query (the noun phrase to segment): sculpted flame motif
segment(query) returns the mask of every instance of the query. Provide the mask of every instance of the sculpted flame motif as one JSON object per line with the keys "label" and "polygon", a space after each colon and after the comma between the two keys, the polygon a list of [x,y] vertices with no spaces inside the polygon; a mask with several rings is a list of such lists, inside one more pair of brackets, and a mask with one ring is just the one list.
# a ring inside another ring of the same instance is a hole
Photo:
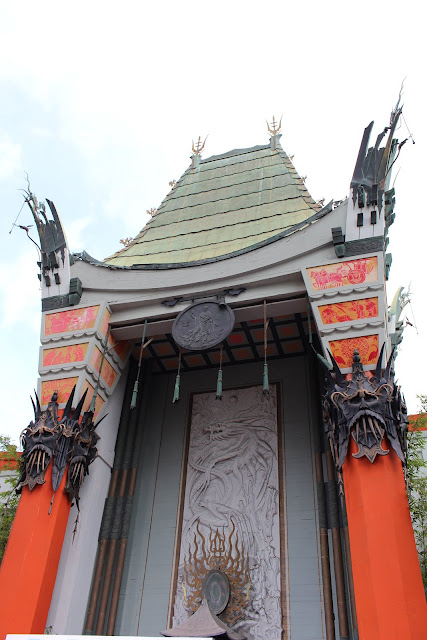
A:
{"label": "sculpted flame motif", "polygon": [[196,611],[203,599],[203,583],[211,570],[220,570],[226,574],[230,585],[230,598],[227,606],[220,616],[223,621],[232,625],[244,615],[250,587],[249,563],[243,543],[239,541],[239,537],[233,520],[231,520],[231,531],[228,536],[223,532],[210,530],[209,541],[209,554],[206,548],[206,540],[197,524],[193,542],[194,546],[190,545],[184,561],[185,591],[185,608],[190,615]]}
{"label": "sculpted flame motif", "polygon": [[394,373],[391,368],[393,357],[392,353],[383,374],[381,366],[384,349],[383,345],[374,375],[369,378],[365,373],[357,349],[354,350],[353,361],[353,371],[350,380],[344,379],[335,360],[331,355],[334,369],[334,376],[328,370],[326,378],[327,391],[323,399],[323,420],[337,467],[340,471],[346,457],[350,433],[358,447],[358,452],[352,455],[356,458],[366,456],[372,464],[377,455],[387,455],[390,451],[382,447],[385,435],[401,461],[405,464],[406,446],[406,434],[408,426],[405,403],[399,388],[394,382]]}

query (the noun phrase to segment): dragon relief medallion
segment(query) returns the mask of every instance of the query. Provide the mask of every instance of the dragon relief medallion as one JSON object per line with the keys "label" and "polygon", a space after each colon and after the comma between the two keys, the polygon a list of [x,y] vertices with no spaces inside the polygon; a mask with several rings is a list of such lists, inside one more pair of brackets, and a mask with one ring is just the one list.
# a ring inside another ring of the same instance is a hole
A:
{"label": "dragon relief medallion", "polygon": [[172,334],[176,343],[188,350],[207,350],[219,344],[228,336],[232,329],[234,324],[234,314],[229,305],[208,301],[194,303],[188,307],[178,315],[174,322],[172,329]]}

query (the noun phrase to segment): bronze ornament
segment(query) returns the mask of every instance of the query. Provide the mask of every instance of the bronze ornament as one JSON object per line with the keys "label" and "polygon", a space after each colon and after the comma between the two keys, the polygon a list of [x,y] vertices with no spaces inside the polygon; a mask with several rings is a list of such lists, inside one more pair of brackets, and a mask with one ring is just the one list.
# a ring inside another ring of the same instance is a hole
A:
{"label": "bronze ornament", "polygon": [[228,603],[230,595],[230,585],[227,575],[222,571],[218,569],[215,569],[208,572],[203,584],[203,596],[212,612],[218,615],[225,609]]}
{"label": "bronze ornament", "polygon": [[77,423],[74,430],[72,448],[70,454],[70,458],[65,489],[71,500],[75,499],[77,508],[79,508],[79,492],[85,476],[89,474],[89,466],[96,457],[97,453],[96,444],[100,437],[95,432],[96,427],[99,425],[100,421],[96,424],[93,423],[93,413],[89,411],[84,413],[81,424]]}
{"label": "bronze ornament", "polygon": [[221,620],[227,624],[233,625],[244,616],[246,606],[248,602],[251,583],[248,559],[243,542],[239,538],[234,522],[231,518],[231,532],[227,535],[218,529],[210,531],[209,542],[204,538],[197,522],[194,538],[194,547],[188,549],[188,554],[185,559],[184,571],[186,608],[189,615],[193,614],[198,608],[204,598],[214,613],[220,615]]}
{"label": "bronze ornament", "polygon": [[323,398],[323,418],[325,430],[328,436],[332,452],[337,468],[341,469],[347,455],[350,433],[358,447],[358,451],[352,456],[356,458],[365,457],[373,464],[377,455],[386,456],[390,450],[383,447],[385,436],[404,465],[406,458],[406,434],[408,426],[405,403],[399,387],[394,383],[394,372],[392,368],[393,352],[383,374],[381,367],[384,349],[383,345],[374,375],[368,377],[364,371],[358,351],[354,350],[351,378],[347,380],[342,375],[336,362],[332,356],[333,372],[326,371],[326,392]]}
{"label": "bronze ornament", "polygon": [[21,475],[17,487],[17,491],[21,491],[24,486],[27,486],[31,492],[37,484],[44,484],[46,471],[52,459],[59,433],[59,422],[57,413],[58,407],[57,401],[57,396],[54,392],[45,412],[41,410],[39,399],[35,395],[36,403],[31,399],[33,405],[35,420],[31,421],[21,434],[21,444],[23,451],[21,462]]}
{"label": "bronze ornament", "polygon": [[21,475],[17,488],[20,492],[25,485],[32,491],[36,485],[45,483],[45,474],[52,461],[52,486],[54,494],[59,487],[68,463],[69,465],[65,489],[71,500],[75,499],[77,507],[79,506],[79,491],[84,478],[88,473],[88,466],[95,458],[97,453],[96,442],[100,437],[94,432],[99,423],[93,424],[93,415],[91,411],[85,413],[79,425],[79,418],[86,396],[86,391],[73,411],[72,407],[75,391],[75,386],[69,397],[61,419],[58,418],[58,410],[57,393],[53,394],[46,410],[42,412],[39,400],[36,393],[36,404],[32,401],[35,418],[21,434],[21,441],[23,449],[21,468]]}
{"label": "bronze ornament", "polygon": [[216,346],[222,342],[228,336],[232,330],[234,325],[234,314],[230,307],[224,302],[203,301],[192,304],[179,314],[175,320],[172,329],[172,334],[175,341],[178,345],[188,350],[193,351],[207,350]]}

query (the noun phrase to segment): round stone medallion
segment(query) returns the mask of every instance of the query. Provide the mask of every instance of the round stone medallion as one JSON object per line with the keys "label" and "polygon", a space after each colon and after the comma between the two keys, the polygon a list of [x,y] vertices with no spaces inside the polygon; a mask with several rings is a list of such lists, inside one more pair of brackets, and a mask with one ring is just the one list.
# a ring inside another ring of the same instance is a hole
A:
{"label": "round stone medallion", "polygon": [[176,343],[185,349],[194,351],[207,350],[221,343],[229,334],[233,328],[234,324],[234,315],[230,307],[225,304],[220,305],[216,302],[197,302],[189,306],[177,316],[172,328],[172,334]]}
{"label": "round stone medallion", "polygon": [[207,602],[212,612],[217,615],[221,613],[226,608],[229,599],[230,591],[229,581],[225,573],[219,570],[211,570],[205,579],[203,586],[203,595]]}

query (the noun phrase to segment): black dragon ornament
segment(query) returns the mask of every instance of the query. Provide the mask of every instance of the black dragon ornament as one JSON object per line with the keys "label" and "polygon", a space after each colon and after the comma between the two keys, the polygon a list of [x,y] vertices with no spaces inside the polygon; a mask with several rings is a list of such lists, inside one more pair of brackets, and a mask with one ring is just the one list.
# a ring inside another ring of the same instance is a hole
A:
{"label": "black dragon ornament", "polygon": [[69,397],[61,419],[58,416],[57,392],[53,394],[46,410],[42,411],[37,394],[35,394],[36,405],[32,399],[34,411],[34,419],[21,434],[21,440],[23,451],[21,462],[21,474],[17,488],[20,492],[25,485],[32,491],[36,485],[45,484],[45,473],[52,462],[52,487],[55,494],[61,482],[68,464],[68,471],[65,489],[71,500],[75,499],[77,507],[79,506],[79,491],[84,478],[89,472],[89,466],[97,454],[96,444],[99,437],[94,431],[100,422],[93,424],[93,411],[85,412],[80,423],[80,416],[87,392],[84,393],[75,409],[72,408],[75,391],[75,386]]}
{"label": "black dragon ornament", "polygon": [[359,450],[352,455],[356,458],[367,457],[372,464],[378,454],[382,456],[389,454],[389,449],[383,448],[384,435],[404,465],[406,460],[406,434],[408,427],[405,402],[399,388],[394,381],[394,372],[392,368],[393,352],[383,373],[381,366],[384,350],[383,345],[374,374],[370,377],[366,376],[358,351],[354,349],[352,373],[348,380],[344,377],[332,355],[333,372],[326,370],[326,392],[323,398],[323,418],[325,430],[328,436],[337,469],[341,469],[347,454],[351,434]]}

